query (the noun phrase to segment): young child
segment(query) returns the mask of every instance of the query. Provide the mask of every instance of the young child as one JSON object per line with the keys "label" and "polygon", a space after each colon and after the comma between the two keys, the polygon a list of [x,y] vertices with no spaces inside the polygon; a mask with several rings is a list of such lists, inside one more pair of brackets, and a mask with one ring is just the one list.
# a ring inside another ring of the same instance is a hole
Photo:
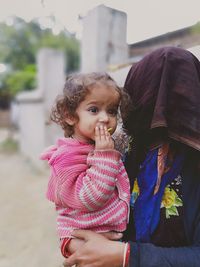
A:
{"label": "young child", "polygon": [[67,79],[64,87],[63,94],[57,101],[56,105],[52,112],[52,120],[62,126],[66,138],[62,138],[58,139],[56,145],[49,148],[42,154],[41,159],[48,161],[51,169],[51,173],[47,191],[47,198],[51,201],[55,203],[57,214],[57,231],[61,241],[61,251],[64,257],[68,257],[67,250],[73,229],[89,229],[98,232],[103,232],[114,231],[121,232],[125,230],[128,220],[130,195],[129,190],[129,181],[121,159],[121,154],[115,149],[113,140],[111,136],[116,130],[118,118],[118,111],[121,105],[126,105],[124,89],[119,88],[113,79],[107,73],[91,73],[89,74],[77,74],[73,75]]}

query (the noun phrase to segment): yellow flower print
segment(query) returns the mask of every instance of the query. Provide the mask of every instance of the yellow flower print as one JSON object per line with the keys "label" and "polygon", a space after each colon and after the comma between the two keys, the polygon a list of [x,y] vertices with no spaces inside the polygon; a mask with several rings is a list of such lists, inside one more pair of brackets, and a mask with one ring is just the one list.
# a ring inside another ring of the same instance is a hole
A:
{"label": "yellow flower print", "polygon": [[135,179],[133,188],[133,192],[137,193],[139,196],[139,192],[140,192],[138,184],[137,179]]}
{"label": "yellow flower print", "polygon": [[162,198],[162,203],[165,208],[169,208],[175,203],[176,193],[173,189],[172,191],[169,187],[167,187],[164,192],[163,199]]}
{"label": "yellow flower print", "polygon": [[136,200],[139,195],[140,192],[138,184],[137,179],[135,179],[132,192],[131,196],[130,205],[133,206],[134,206],[134,204]]}
{"label": "yellow flower print", "polygon": [[170,218],[170,216],[178,216],[179,214],[177,208],[177,207],[182,206],[183,206],[182,200],[180,199],[175,191],[168,186],[165,189],[161,204],[161,208],[166,208],[166,218]]}

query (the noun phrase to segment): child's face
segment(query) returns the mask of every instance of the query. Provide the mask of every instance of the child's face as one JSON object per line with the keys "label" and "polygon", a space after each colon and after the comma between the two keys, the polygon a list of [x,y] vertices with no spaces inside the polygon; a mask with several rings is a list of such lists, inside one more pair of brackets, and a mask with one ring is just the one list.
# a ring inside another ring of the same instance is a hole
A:
{"label": "child's face", "polygon": [[86,96],[84,100],[79,105],[76,111],[79,119],[74,125],[74,137],[81,141],[89,142],[94,141],[95,127],[99,125],[103,125],[107,127],[107,129],[112,128],[111,135],[115,130],[117,126],[117,119],[118,109],[120,98],[120,96],[116,89],[112,87],[108,87],[104,85],[98,85],[92,88],[91,88],[89,92]]}

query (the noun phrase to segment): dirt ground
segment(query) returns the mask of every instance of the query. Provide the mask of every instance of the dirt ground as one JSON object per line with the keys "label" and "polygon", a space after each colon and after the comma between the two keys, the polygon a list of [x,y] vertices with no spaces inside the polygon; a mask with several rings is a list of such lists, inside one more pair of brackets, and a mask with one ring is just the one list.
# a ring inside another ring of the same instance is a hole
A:
{"label": "dirt ground", "polygon": [[[0,151],[0,204],[1,208],[0,225],[0,267],[61,267],[62,265],[63,259],[59,251],[58,241],[55,229],[55,212],[51,203],[48,202],[45,198],[45,192],[48,179],[48,174],[46,170],[42,172],[34,168],[31,163],[16,151],[8,152],[4,151]],[[7,132],[4,130],[0,130],[0,145],[7,137]]]}

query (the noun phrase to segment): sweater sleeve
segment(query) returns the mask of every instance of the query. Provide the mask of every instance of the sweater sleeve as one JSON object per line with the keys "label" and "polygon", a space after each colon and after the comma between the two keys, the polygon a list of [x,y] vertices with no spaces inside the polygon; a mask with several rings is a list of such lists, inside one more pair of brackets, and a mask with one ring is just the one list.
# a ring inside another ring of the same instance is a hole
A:
{"label": "sweater sleeve", "polygon": [[[69,207],[77,209],[81,209],[84,211],[93,211],[98,209],[104,206],[106,202],[110,199],[115,189],[116,183],[116,178],[119,172],[120,165],[119,163],[121,154],[114,150],[103,150],[99,151],[95,150],[87,156],[87,169],[83,171],[77,176],[75,172],[71,171],[69,177],[62,182],[59,186],[57,190],[57,195],[60,201],[64,207],[68,206]],[[68,174],[61,174],[63,176]],[[60,175],[58,172],[57,175]]]}

